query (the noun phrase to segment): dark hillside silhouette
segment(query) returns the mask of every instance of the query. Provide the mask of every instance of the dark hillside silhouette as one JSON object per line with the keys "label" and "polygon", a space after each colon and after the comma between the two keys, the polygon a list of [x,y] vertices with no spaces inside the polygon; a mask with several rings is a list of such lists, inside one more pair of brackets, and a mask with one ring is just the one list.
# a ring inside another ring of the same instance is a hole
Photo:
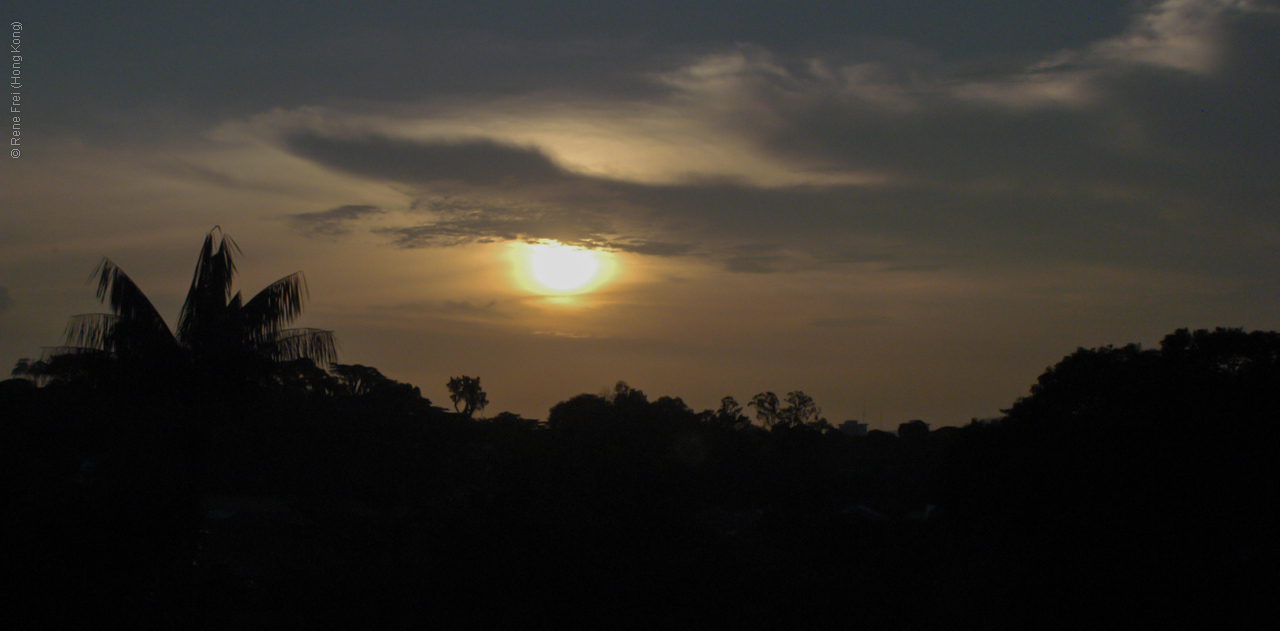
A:
{"label": "dark hillside silhouette", "polygon": [[996,550],[998,559],[1034,553],[1041,561],[1007,566],[1008,574],[965,583],[978,591],[1004,585],[1013,600],[1050,615],[1084,615],[1069,602],[1043,598],[1043,594],[1065,591],[1099,607],[1124,604],[1185,623],[1260,625],[1274,617],[1272,593],[1280,578],[1280,548],[1274,535],[1280,525],[1275,516],[1280,489],[1280,465],[1275,456],[1280,431],[1280,333],[1221,329],[1173,332],[1155,350],[1133,346],[1080,349],[1043,373],[1028,396],[1018,400],[998,422],[971,425],[953,451],[945,501],[958,521],[966,522],[987,555]]}

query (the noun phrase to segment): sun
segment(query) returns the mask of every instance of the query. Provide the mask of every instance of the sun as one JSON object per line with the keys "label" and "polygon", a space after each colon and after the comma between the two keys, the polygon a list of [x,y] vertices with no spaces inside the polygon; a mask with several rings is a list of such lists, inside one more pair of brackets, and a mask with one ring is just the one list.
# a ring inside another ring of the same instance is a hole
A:
{"label": "sun", "polygon": [[535,293],[559,296],[581,294],[594,290],[606,282],[611,274],[612,265],[609,253],[579,247],[567,246],[554,240],[529,244],[521,244],[520,252],[516,259],[517,274],[526,290]]}
{"label": "sun", "polygon": [[530,273],[536,282],[546,288],[558,292],[568,292],[583,288],[595,278],[599,270],[599,261],[594,252],[586,249],[569,247],[557,244],[538,244],[532,246],[529,259]]}

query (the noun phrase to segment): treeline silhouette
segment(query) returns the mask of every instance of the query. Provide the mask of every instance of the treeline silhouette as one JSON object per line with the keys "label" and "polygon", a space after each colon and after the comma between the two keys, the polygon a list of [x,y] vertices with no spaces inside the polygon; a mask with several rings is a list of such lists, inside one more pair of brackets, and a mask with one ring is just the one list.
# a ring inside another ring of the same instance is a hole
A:
{"label": "treeline silhouette", "polygon": [[1280,409],[1280,334],[1221,330],[1172,333],[1154,350],[1131,346],[1077,351],[1052,368],[998,420],[936,430],[852,435],[829,428],[780,424],[767,429],[715,411],[695,412],[676,397],[654,399],[620,382],[612,393],[579,395],[555,405],[544,423],[507,413],[480,420],[434,406],[415,389],[362,366],[336,365],[326,372],[305,359],[291,361],[299,379],[214,400],[187,393],[77,379],[0,381],[6,567],[22,584],[9,595],[45,629],[116,619],[192,628],[429,622],[503,628],[548,621],[576,627],[642,624],[778,628],[836,619],[865,626],[1081,627],[1157,621],[1249,628],[1272,620],[1280,550],[1276,544],[1277,413]]}
{"label": "treeline silhouette", "polygon": [[[208,264],[216,292],[202,295],[201,269],[221,251],[207,240],[192,295],[210,297],[170,343],[146,309],[115,308],[82,346],[18,364],[18,378],[0,382],[0,454],[7,591],[6,628],[88,628],[123,622],[133,628],[404,627],[737,628],[1108,628],[1139,626],[1250,628],[1274,625],[1280,570],[1276,441],[1280,418],[1280,333],[1226,329],[1173,332],[1153,350],[1133,346],[1080,349],[1051,368],[998,419],[935,429],[920,421],[862,435],[832,428],[803,392],[753,397],[754,423],[730,397],[716,410],[694,411],[677,397],[652,398],[620,381],[612,391],[574,396],[552,407],[544,421],[506,413],[473,419],[488,403],[477,376],[450,380],[451,412],[369,366],[328,363],[327,334],[303,333],[321,344],[319,357],[281,347],[283,325],[302,308],[282,290],[275,319],[249,318],[229,292],[232,265]],[[116,271],[100,273],[100,292],[139,305],[133,282]]]}

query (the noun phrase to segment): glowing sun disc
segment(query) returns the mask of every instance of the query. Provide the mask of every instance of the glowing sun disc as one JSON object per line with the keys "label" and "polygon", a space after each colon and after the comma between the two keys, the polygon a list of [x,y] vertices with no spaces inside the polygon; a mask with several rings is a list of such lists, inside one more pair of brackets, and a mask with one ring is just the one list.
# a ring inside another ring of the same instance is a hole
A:
{"label": "glowing sun disc", "polygon": [[529,269],[531,275],[536,282],[551,291],[572,291],[584,287],[595,278],[599,269],[599,261],[595,253],[589,250],[558,245],[546,244],[539,244],[531,247]]}

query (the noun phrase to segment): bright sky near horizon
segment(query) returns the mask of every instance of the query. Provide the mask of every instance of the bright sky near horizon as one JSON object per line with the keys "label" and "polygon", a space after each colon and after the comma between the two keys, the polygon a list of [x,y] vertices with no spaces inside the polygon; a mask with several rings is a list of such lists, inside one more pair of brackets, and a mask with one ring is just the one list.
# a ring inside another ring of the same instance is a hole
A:
{"label": "bright sky near horizon", "polygon": [[857,418],[886,429],[916,417],[942,426],[994,415],[1023,394],[1043,369],[1078,347],[1157,341],[1177,327],[1280,329],[1280,3],[1274,0],[1009,1],[687,2],[640,0],[615,7],[593,2],[132,3],[117,7],[19,1],[0,10],[11,39],[11,153],[0,163],[0,368],[58,344],[68,315],[102,310],[85,279],[103,255],[120,264],[174,324],[204,234],[218,224],[241,245],[239,288],[250,294],[291,271],[304,270],[312,296],[301,324],[336,330],[342,362],[372,365],[443,404],[450,375],[480,375],[494,413],[506,410],[541,419],[552,404],[624,380],[652,396],[679,396],[698,410],[767,390],[809,392],[832,422]]}

